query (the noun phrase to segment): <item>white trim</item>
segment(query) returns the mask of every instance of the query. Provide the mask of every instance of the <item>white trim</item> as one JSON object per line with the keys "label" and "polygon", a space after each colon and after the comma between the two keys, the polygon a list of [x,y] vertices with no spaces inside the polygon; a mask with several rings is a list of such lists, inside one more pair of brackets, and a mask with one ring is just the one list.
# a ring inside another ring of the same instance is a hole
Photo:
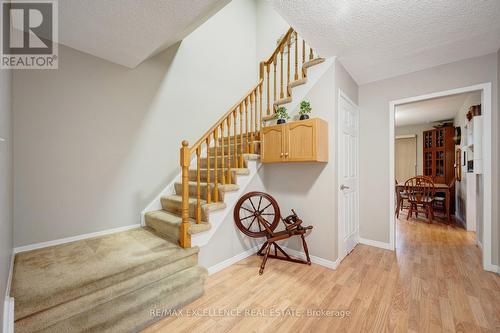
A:
{"label": "white trim", "polygon": [[[339,187],[341,182],[341,173],[337,172],[337,185],[336,189],[337,193],[337,230],[338,238],[337,236],[338,246],[337,244],[338,258],[335,265],[338,265],[347,255],[345,252],[343,238],[343,234],[341,225],[342,221],[341,206],[341,191]],[[358,110],[358,129],[357,127],[358,135],[358,143],[359,141],[359,126],[360,110],[358,105],[354,102],[339,88],[338,96],[336,118],[337,116],[337,152],[337,160],[339,160],[340,153],[343,149],[339,134],[342,132],[341,126],[342,126],[339,116],[340,112],[340,107],[341,99],[343,99],[349,103]],[[359,187],[359,142],[357,151],[358,155],[357,159],[358,163],[357,193],[358,211],[356,215],[359,219]],[[359,221],[358,222],[357,238],[359,242]]]}
{"label": "white trim", "polygon": [[[334,270],[336,270],[339,264],[339,259],[333,261],[319,257],[311,255],[310,254],[310,258],[311,262],[325,267]],[[283,249],[293,256],[298,257],[302,259],[306,259],[304,252],[299,251],[286,247],[282,246]]]}
{"label": "white trim", "polygon": [[492,84],[489,82],[471,86],[432,93],[413,97],[390,101],[389,105],[390,109],[389,116],[389,184],[390,240],[390,245],[393,250],[395,246],[395,230],[394,201],[394,180],[395,176],[394,163],[394,142],[395,138],[394,131],[394,118],[396,105],[431,99],[441,97],[476,91],[482,91],[482,107],[484,119],[484,124],[491,124],[483,127],[483,182],[484,186],[483,219],[483,245],[482,249],[483,259],[483,269],[490,271],[495,271],[495,266],[492,262],[492,234],[491,230],[492,216],[492,163],[491,156],[493,155],[492,146],[492,132],[495,125],[492,121]]}
{"label": "white trim", "polygon": [[5,297],[4,305],[3,322],[3,333],[14,333],[14,298],[8,297],[9,296]]}
{"label": "white trim", "polygon": [[135,224],[133,225],[125,226],[106,230],[74,236],[50,241],[38,243],[23,246],[15,247],[13,250],[14,254],[52,246],[63,244],[76,241],[107,235],[141,227],[141,224]]}
{"label": "white trim", "polygon": [[256,252],[262,245],[263,244],[259,244],[243,252],[225,260],[209,267],[207,268],[209,276],[220,271],[256,253]]}
{"label": "white trim", "polygon": [[415,134],[411,134],[407,135],[399,135],[395,136],[395,139],[404,139],[415,138],[418,136]]}
{"label": "white trim", "polygon": [[393,248],[392,245],[389,243],[379,241],[371,240],[359,237],[359,243],[366,245],[375,247],[387,250],[391,250],[392,252]]}
{"label": "white trim", "polygon": [[14,333],[14,298],[10,297],[10,293],[13,273],[14,261],[15,256],[14,251],[11,256],[9,271],[6,289],[5,294],[4,304],[3,323],[3,333]]}

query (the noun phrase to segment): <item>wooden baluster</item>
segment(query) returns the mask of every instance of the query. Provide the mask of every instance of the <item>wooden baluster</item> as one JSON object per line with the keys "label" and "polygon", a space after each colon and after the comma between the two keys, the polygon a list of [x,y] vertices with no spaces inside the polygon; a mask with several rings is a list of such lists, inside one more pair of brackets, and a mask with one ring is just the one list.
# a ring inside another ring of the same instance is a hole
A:
{"label": "wooden baluster", "polygon": [[246,143],[249,145],[249,151],[252,155],[254,153],[254,149],[253,146],[255,129],[254,124],[255,120],[255,116],[254,111],[255,113],[254,106],[254,92],[256,91],[252,91],[250,95],[250,142]]}
{"label": "wooden baluster", "polygon": [[233,125],[234,123],[233,131],[234,137],[233,135],[234,155],[234,168],[238,168],[239,166],[238,152],[237,133],[237,108],[235,108],[235,110],[233,112]]}
{"label": "wooden baluster", "polygon": [[201,223],[201,190],[200,186],[201,180],[201,173],[200,169],[201,165],[201,146],[200,146],[196,149],[197,161],[197,172],[196,177],[197,181],[197,190],[196,188],[197,195],[197,199],[196,218],[196,223]]}
{"label": "wooden baluster", "polygon": [[225,151],[224,132],[225,124],[223,120],[220,126],[221,126],[221,156],[222,154],[221,164],[222,168],[221,169],[221,178],[222,185],[225,185],[225,172],[226,174],[225,165]]}
{"label": "wooden baluster", "polygon": [[312,47],[311,49],[310,47],[309,59],[312,60],[313,60],[314,56]]}
{"label": "wooden baluster", "polygon": [[261,139],[261,135],[260,130],[261,130],[263,125],[262,122],[263,111],[262,90],[263,90],[262,88],[263,82],[261,82],[261,84],[259,86],[259,90],[260,106],[260,110],[259,129],[259,140]]}
{"label": "wooden baluster", "polygon": [[211,192],[210,179],[211,181],[210,172],[210,135],[206,140],[206,146],[207,150],[206,159],[206,170],[207,174],[206,181],[207,186],[206,189],[206,200],[207,204],[211,204]]}
{"label": "wooden baluster", "polygon": [[191,247],[191,240],[189,232],[190,221],[189,216],[189,174],[190,156],[190,152],[187,141],[182,141],[182,147],[180,150],[180,163],[182,171],[182,189],[181,218],[180,233],[179,242],[181,247],[186,248]]}
{"label": "wooden baluster", "polygon": [[245,120],[244,118],[245,126],[245,138],[246,142],[245,147],[245,153],[249,153],[249,128],[248,109],[248,96],[247,96],[244,101],[245,109]]}
{"label": "wooden baluster", "polygon": [[280,97],[281,99],[284,98],[284,80],[283,76],[284,72],[284,66],[283,55],[284,51],[283,46],[281,46],[280,51],[280,61],[281,59],[280,66]]}
{"label": "wooden baluster", "polygon": [[240,129],[239,127],[240,133],[240,145],[239,143],[240,148],[239,163],[239,167],[242,168],[244,164],[243,159],[244,148],[243,133],[243,107],[244,103],[242,102],[240,105],[239,109],[240,117]]}
{"label": "wooden baluster", "polygon": [[215,150],[214,163],[214,191],[213,196],[214,202],[218,202],[219,201],[218,190],[218,128],[215,128],[213,133]]}
{"label": "wooden baluster", "polygon": [[306,59],[306,51],[305,40],[302,40],[302,64],[305,63]]}
{"label": "wooden baluster", "polygon": [[290,95],[289,87],[290,81],[290,69],[291,57],[290,53],[291,49],[291,34],[290,36],[287,43],[287,84],[286,88],[287,92],[287,97],[291,96]]}
{"label": "wooden baluster", "polygon": [[[254,104],[255,102],[254,109],[254,140],[257,140],[258,126],[258,107],[257,103],[258,95],[258,87],[256,87],[254,93]],[[254,153],[254,148],[252,148],[252,153]],[[259,86],[260,88],[260,85]]]}
{"label": "wooden baluster", "polygon": [[297,32],[294,32],[295,36],[295,58],[294,56],[295,70],[294,79],[295,81],[298,80],[299,77],[298,72],[298,36]]}
{"label": "wooden baluster", "polygon": [[231,163],[231,112],[226,119],[227,123],[227,131],[228,139],[227,137],[228,155],[228,165],[226,179],[227,183],[230,184],[232,183]]}
{"label": "wooden baluster", "polygon": [[267,115],[270,115],[270,64],[268,64],[266,65],[267,77],[267,111]]}
{"label": "wooden baluster", "polygon": [[[274,68],[274,98],[273,102],[276,101],[277,97],[277,70],[276,72],[277,66],[277,58],[276,56],[273,60]],[[274,106],[273,109],[274,111]]]}

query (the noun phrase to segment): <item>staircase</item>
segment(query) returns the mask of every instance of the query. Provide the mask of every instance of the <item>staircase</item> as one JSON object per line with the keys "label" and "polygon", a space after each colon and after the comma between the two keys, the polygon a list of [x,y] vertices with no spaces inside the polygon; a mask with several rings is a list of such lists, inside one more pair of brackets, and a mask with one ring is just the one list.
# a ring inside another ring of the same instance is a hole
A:
{"label": "staircase", "polygon": [[162,317],[153,317],[150,310],[177,309],[200,297],[204,290],[204,283],[207,273],[205,269],[198,266],[198,247],[183,249],[176,244],[157,236],[154,232],[143,227],[114,234],[17,254],[15,258],[11,296],[15,298],[15,333],[36,332],[137,332]]}
{"label": "staircase", "polygon": [[282,37],[273,53],[267,60],[260,63],[260,77],[258,83],[202,136],[194,145],[190,146],[187,141],[183,141],[180,153],[181,174],[172,188],[173,193],[167,193],[159,198],[161,209],[145,212],[144,218],[145,224],[170,241],[179,243],[182,248],[191,248],[191,239],[195,235],[209,231],[212,226],[209,216],[216,212],[223,212],[226,216],[234,202],[227,203],[225,199],[227,193],[233,192],[237,193],[241,192],[239,177],[249,175],[251,171],[248,166],[249,161],[259,161],[260,145],[260,129],[268,122],[274,120],[274,110],[281,105],[289,105],[293,100],[293,91],[308,82],[308,69],[323,62],[297,33],[291,27]]}
{"label": "staircase", "polygon": [[15,300],[15,331],[20,333],[41,332],[136,332],[162,318],[154,310],[177,309],[203,295],[207,270],[198,266],[198,246],[192,247],[192,237],[195,245],[204,245],[200,240],[204,235],[206,243],[218,226],[231,211],[232,207],[258,169],[261,146],[260,129],[274,119],[274,111],[280,104],[292,108],[301,101],[293,95],[305,96],[306,89],[301,89],[309,80],[308,69],[323,62],[292,28],[281,39],[272,55],[260,64],[260,78],[256,85],[223,116],[192,146],[183,140],[180,152],[181,175],[147,207],[158,207],[144,212],[144,227],[113,234],[17,254],[15,258],[11,295]]}

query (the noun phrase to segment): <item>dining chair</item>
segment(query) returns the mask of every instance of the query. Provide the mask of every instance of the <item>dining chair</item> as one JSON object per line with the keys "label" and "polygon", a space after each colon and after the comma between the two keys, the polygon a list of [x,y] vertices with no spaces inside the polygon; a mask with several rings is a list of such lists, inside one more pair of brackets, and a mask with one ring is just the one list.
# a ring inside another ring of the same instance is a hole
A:
{"label": "dining chair", "polygon": [[[436,194],[434,202],[434,208],[438,208],[442,210],[445,213],[443,214],[447,214],[445,202],[446,200],[446,196],[444,195],[440,195],[439,193],[437,194]],[[455,185],[456,179],[454,176],[447,185],[450,189],[451,190]]]}
{"label": "dining chair", "polygon": [[399,182],[397,181],[399,180],[395,179],[395,186],[397,204],[396,211],[396,217],[399,218],[399,212],[406,208],[408,208],[404,206],[404,200],[407,200],[408,198],[407,194],[403,191],[400,191],[397,186]]}
{"label": "dining chair", "polygon": [[404,191],[408,197],[408,201],[410,206],[408,211],[407,220],[413,215],[413,211],[418,219],[418,208],[421,207],[423,208],[426,216],[429,220],[429,223],[432,223],[433,218],[434,214],[433,208],[433,204],[435,197],[435,190],[434,183],[429,177],[423,176],[417,176],[409,179],[405,182]]}

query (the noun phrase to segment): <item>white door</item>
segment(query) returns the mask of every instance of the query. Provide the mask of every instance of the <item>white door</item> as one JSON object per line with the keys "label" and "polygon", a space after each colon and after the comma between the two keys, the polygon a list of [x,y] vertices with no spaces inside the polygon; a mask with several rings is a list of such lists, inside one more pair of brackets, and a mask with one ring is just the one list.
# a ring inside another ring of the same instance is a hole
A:
{"label": "white door", "polygon": [[339,244],[339,259],[341,260],[354,249],[358,242],[359,236],[359,194],[358,187],[359,176],[358,172],[359,168],[359,159],[358,155],[359,147],[359,111],[357,106],[346,96],[341,92],[339,93],[338,124],[339,128],[338,157],[338,216]]}

